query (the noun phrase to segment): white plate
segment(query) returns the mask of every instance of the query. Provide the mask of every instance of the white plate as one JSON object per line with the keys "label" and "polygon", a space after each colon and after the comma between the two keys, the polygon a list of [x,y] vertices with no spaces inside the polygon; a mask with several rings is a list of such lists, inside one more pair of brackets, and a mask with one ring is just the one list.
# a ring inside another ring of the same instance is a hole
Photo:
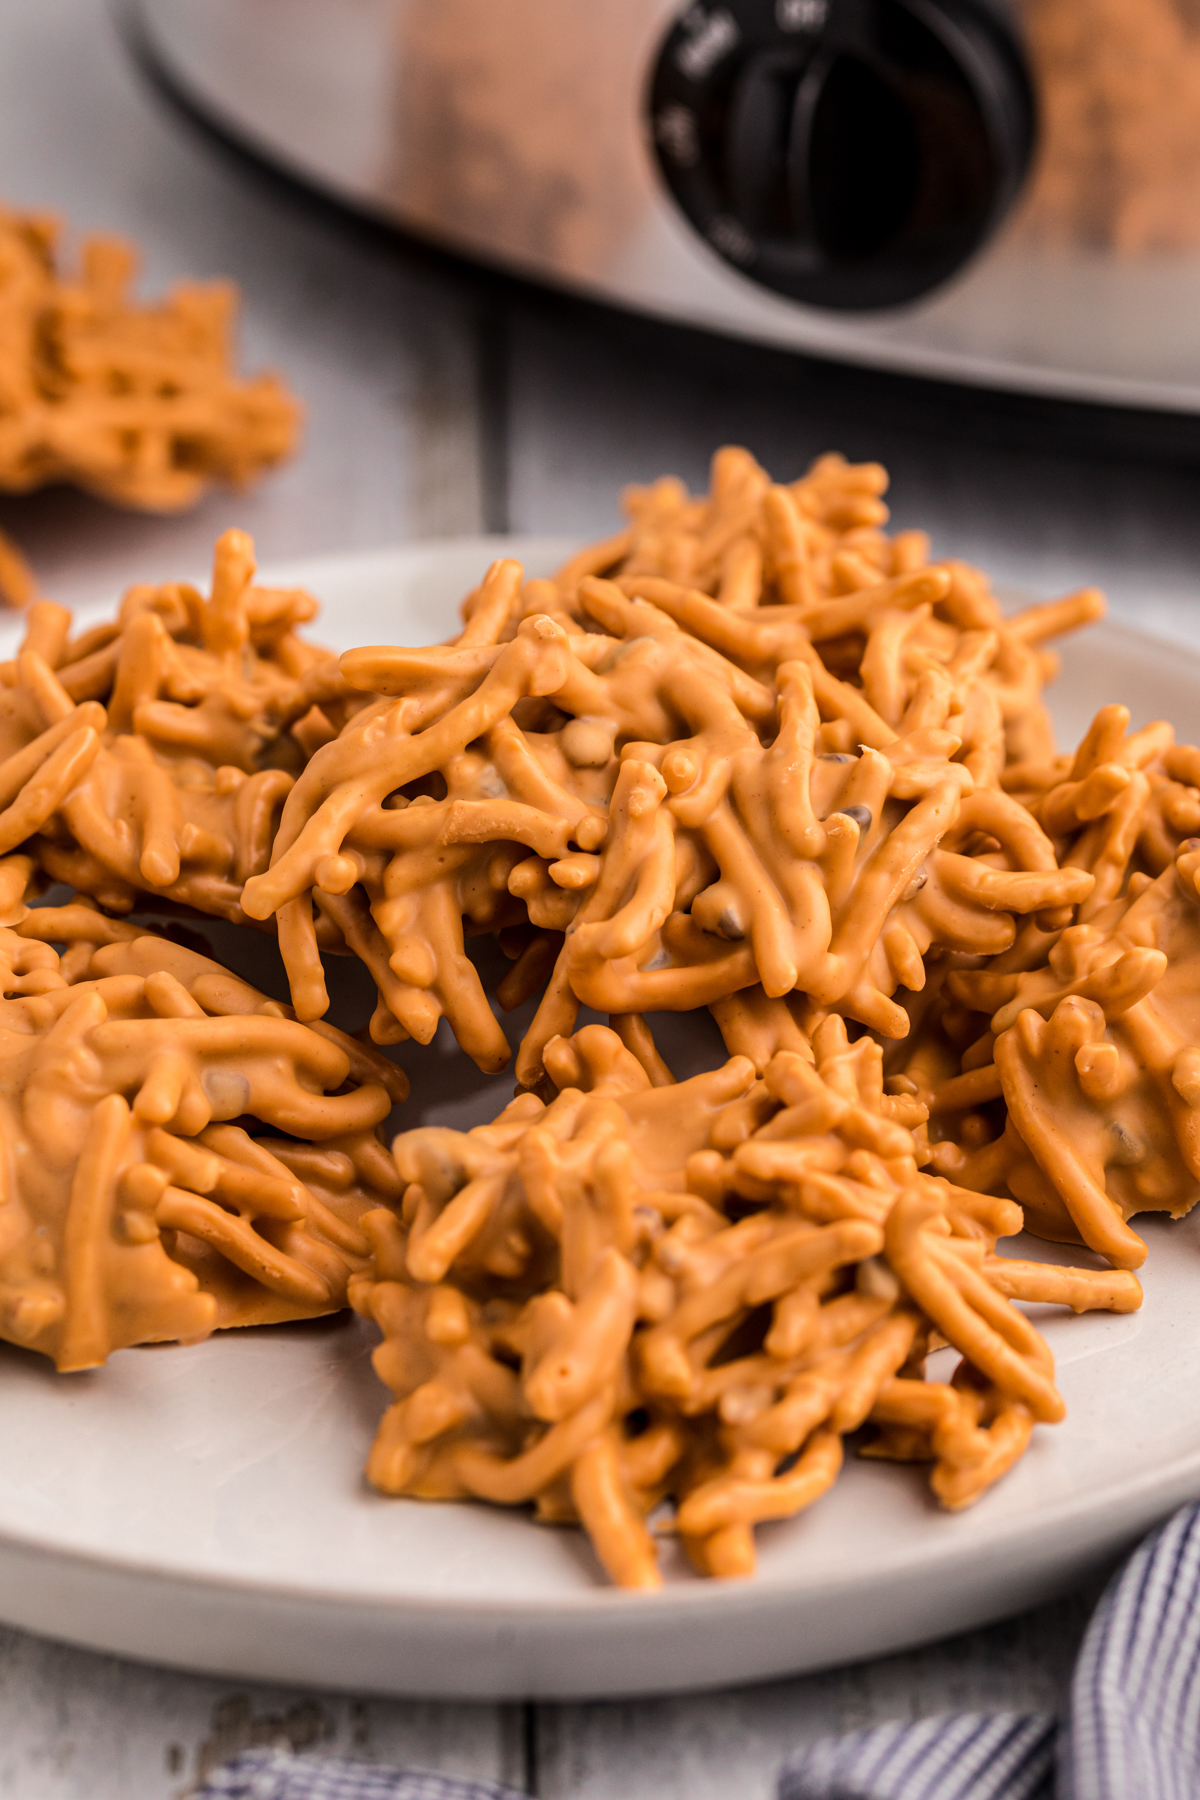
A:
{"label": "white plate", "polygon": [[[1070,1416],[1059,1428],[1040,1428],[1019,1467],[971,1511],[952,1518],[934,1508],[920,1469],[852,1462],[832,1492],[797,1519],[760,1530],[760,1573],[749,1583],[700,1582],[668,1551],[666,1589],[657,1595],[621,1594],[605,1585],[581,1533],[535,1527],[525,1515],[477,1506],[383,1500],[364,1485],[362,1464],[386,1396],[369,1367],[374,1332],[352,1319],[228,1335],[198,1347],[121,1352],[99,1372],[59,1378],[41,1358],[0,1345],[0,1617],[22,1627],[132,1656],[246,1677],[432,1696],[603,1696],[748,1681],[888,1651],[1014,1612],[1064,1587],[1183,1501],[1200,1495],[1200,1212],[1194,1222],[1149,1221],[1145,1310],[1133,1316],[1052,1317],[1046,1322]],[[314,563],[289,569],[323,597],[322,637],[338,643],[440,639],[452,629],[452,606],[499,548],[511,548],[544,573],[565,549],[553,541],[475,540]],[[1063,741],[1077,739],[1096,706],[1120,697],[1138,722],[1168,715],[1185,736],[1200,732],[1200,657],[1117,626],[1101,626],[1070,651],[1055,703]],[[428,1051],[405,1045],[403,1059],[418,1078],[404,1121],[477,1122],[512,1091],[504,1078],[485,1078],[440,1038]],[[683,1074],[721,1053],[706,1019],[674,1020],[666,1051]],[[242,933],[238,962],[270,986],[281,979],[267,941]],[[11,654],[12,626],[0,632],[0,655]]]}

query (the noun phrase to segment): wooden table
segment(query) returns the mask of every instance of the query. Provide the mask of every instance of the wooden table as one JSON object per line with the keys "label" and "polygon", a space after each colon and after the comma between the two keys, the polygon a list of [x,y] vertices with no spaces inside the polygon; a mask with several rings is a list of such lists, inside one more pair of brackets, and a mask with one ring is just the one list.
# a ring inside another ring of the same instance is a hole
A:
{"label": "wooden table", "polygon": [[[235,522],[254,532],[263,560],[482,530],[608,531],[619,485],[673,469],[697,484],[717,443],[742,440],[783,477],[829,446],[891,465],[897,522],[931,528],[940,551],[978,559],[1000,580],[1045,592],[1100,579],[1118,610],[1163,631],[1194,639],[1200,523],[1196,463],[1200,432],[1185,424],[1166,432],[1102,412],[1074,421],[1053,409],[836,369],[682,334],[483,277],[312,207],[223,154],[177,119],[132,71],[101,0],[0,0],[0,191],[15,204],[61,210],[76,227],[124,230],[142,243],[149,291],[185,274],[235,276],[245,293],[244,358],[284,368],[310,408],[306,452],[296,464],[248,497],[219,495],[180,521],[124,516],[66,491],[0,503],[0,523],[27,548],[48,591],[59,596],[202,571],[216,532]],[[1093,1594],[1086,1593],[949,1643],[818,1676],[684,1699],[572,1706],[462,1706],[283,1692],[141,1667],[0,1629],[0,1800],[177,1800],[225,1756],[248,1744],[272,1743],[502,1779],[533,1794],[582,1800],[761,1800],[783,1754],[819,1734],[950,1708],[1048,1706],[1061,1696]]]}

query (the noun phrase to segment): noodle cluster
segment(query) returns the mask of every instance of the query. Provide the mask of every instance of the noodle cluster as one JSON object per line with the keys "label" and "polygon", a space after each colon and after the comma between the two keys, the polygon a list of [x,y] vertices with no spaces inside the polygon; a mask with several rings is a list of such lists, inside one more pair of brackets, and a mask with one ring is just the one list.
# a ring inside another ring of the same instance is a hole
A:
{"label": "noodle cluster", "polygon": [[482,1068],[503,1067],[510,1050],[463,949],[464,931],[527,929],[503,1004],[546,990],[515,1064],[522,1085],[538,1084],[545,1044],[573,1028],[580,1004],[618,1015],[711,1006],[733,1051],[747,1050],[746,1007],[762,1023],[753,1040],[758,1060],[832,1008],[892,1038],[908,1031],[896,988],[921,986],[930,950],[1000,951],[1013,940],[1013,914],[1055,913],[1091,893],[1091,873],[1057,867],[1048,835],[999,785],[1007,759],[1052,753],[1040,692],[1049,662],[1041,641],[1098,615],[1094,589],[1006,620],[979,577],[961,565],[927,566],[915,534],[891,542],[880,533],[882,471],[826,457],[794,488],[774,487],[745,451],[716,458],[711,497],[695,503],[669,481],[631,499],[632,530],[576,559],[554,582],[523,582],[520,564],[499,562],[468,603],[466,628],[452,645],[421,650],[362,649],[341,658],[345,681],[373,696],[334,742],[317,751],[285,803],[270,870],[246,883],[244,911],[277,922],[299,1017],[321,1017],[327,1002],[317,949],[319,928],[333,922],[370,968],[380,995],[371,1030],[377,1041],[429,1040],[443,1015]]}
{"label": "noodle cluster", "polygon": [[316,612],[316,602],[303,591],[255,587],[253,545],[244,533],[229,530],[216,545],[211,595],[207,600],[187,584],[133,587],[125,596],[116,621],[70,637],[71,613],[48,600],[29,607],[25,640],[14,662],[0,665],[0,854],[26,845],[46,874],[95,898],[109,911],[128,912],[141,893],[178,902],[210,915],[245,923],[240,904],[243,882],[267,867],[280,808],[310,748],[336,729],[317,701],[336,710],[344,685],[332,657],[302,640],[295,629]]}
{"label": "noodle cluster", "polygon": [[[0,1049],[4,1071],[0,1099],[0,1336],[51,1356],[61,1371],[90,1368],[129,1343],[200,1339],[216,1328],[312,1317],[344,1306],[348,1277],[368,1266],[369,1246],[358,1224],[363,1213],[398,1195],[397,1176],[376,1129],[408,1087],[397,1069],[330,1027],[317,1034],[211,960],[78,905],[32,910],[15,930],[0,928]],[[61,960],[48,940],[70,943]]]}
{"label": "noodle cluster", "polygon": [[[969,1505],[1022,1454],[1035,1423],[1064,1416],[1047,1344],[1008,1298],[1127,1310],[1141,1303],[1135,1277],[997,1259],[995,1241],[1021,1229],[1021,1208],[919,1173],[912,1123],[924,1110],[883,1095],[881,1048],[867,1036],[850,1045],[843,1020],[830,1014],[816,1030],[812,1054],[777,1053],[760,1078],[746,1057],[680,1084],[658,1087],[613,1031],[594,1025],[547,1048],[556,1099],[521,1096],[492,1124],[464,1134],[430,1128],[402,1133],[393,1149],[405,1192],[400,1216],[382,1209],[362,1219],[376,1254],[372,1273],[351,1278],[352,1302],[384,1331],[375,1368],[398,1397],[382,1422],[367,1472],[385,1492],[534,1504],[541,1519],[582,1521],[609,1575],[624,1586],[653,1587],[661,1579],[646,1515],[667,1499],[687,1551],[700,1573],[745,1576],[754,1568],[753,1528],[811,1505],[837,1478],[846,1435],[873,1424],[872,1455],[931,1463],[934,1492],[950,1509]],[[964,1356],[951,1384],[925,1380],[922,1366],[934,1332]]]}

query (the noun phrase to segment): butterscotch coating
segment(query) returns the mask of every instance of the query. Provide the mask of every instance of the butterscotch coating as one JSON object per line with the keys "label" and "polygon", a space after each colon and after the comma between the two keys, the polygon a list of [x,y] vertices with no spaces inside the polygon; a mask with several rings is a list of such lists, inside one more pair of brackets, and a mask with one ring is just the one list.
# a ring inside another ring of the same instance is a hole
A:
{"label": "butterscotch coating", "polygon": [[335,726],[313,702],[321,696],[339,719],[344,687],[331,658],[296,634],[317,608],[305,592],[255,587],[253,542],[242,532],[229,531],[217,542],[210,597],[182,584],[134,588],[126,594],[117,619],[71,640],[69,612],[47,601],[29,608],[25,641],[15,660],[0,666],[0,854],[26,845],[44,871],[120,912],[146,891],[241,923],[241,884],[268,863],[279,810],[308,752],[314,713],[324,720],[317,742],[335,734]]}
{"label": "butterscotch coating", "polygon": [[931,661],[948,669],[972,692],[966,704],[968,751],[976,734],[990,741],[999,716],[1003,758],[1023,759],[1053,755],[1053,733],[1039,694],[1058,664],[1042,647],[1047,639],[1096,618],[1104,606],[1094,588],[1010,618],[1003,614],[981,573],[958,561],[928,567],[929,542],[921,531],[885,535],[887,472],[878,464],[851,465],[838,455],[823,456],[795,483],[776,486],[747,450],[726,446],[713,457],[709,495],[693,498],[674,477],[625,491],[629,530],[579,553],[557,577],[565,605],[578,604],[579,588],[587,577],[610,576],[625,589],[672,609],[672,616],[710,642],[714,627],[727,635],[722,648],[747,666],[762,655],[760,645],[792,632],[799,621],[819,654],[827,694],[853,681],[862,698],[853,702],[853,732],[828,748],[849,749],[855,741],[880,742],[870,731],[893,726],[922,670]]}
{"label": "butterscotch coating", "polygon": [[[384,1331],[375,1368],[394,1393],[367,1470],[383,1492],[535,1505],[540,1518],[583,1523],[607,1572],[620,1586],[655,1587],[661,1578],[647,1517],[664,1499],[700,1572],[733,1577],[754,1569],[753,1526],[801,1511],[834,1483],[847,1433],[875,1424],[875,1454],[934,1462],[933,1489],[947,1507],[968,1505],[1020,1455],[1036,1423],[1063,1417],[1048,1347],[1010,1298],[1129,1308],[1141,1302],[1134,1277],[1010,1263],[993,1255],[997,1237],[1020,1230],[1021,1208],[921,1174],[920,1106],[883,1095],[880,1047],[866,1036],[853,1045],[834,1015],[818,1026],[812,1048],[774,1056],[761,1079],[745,1057],[680,1085],[658,1085],[614,1032],[594,1025],[545,1049],[556,1098],[518,1097],[494,1123],[466,1134],[428,1129],[402,1134],[393,1150],[405,1191],[399,1216],[382,1210],[362,1220],[375,1250],[374,1272],[352,1279],[351,1300]],[[922,1359],[934,1328],[965,1355],[952,1384],[925,1382]]]}
{"label": "butterscotch coating", "polygon": [[[348,1277],[368,1266],[370,1247],[359,1226],[361,1214],[399,1197],[400,1188],[376,1128],[407,1087],[398,1071],[330,1027],[305,1027],[215,962],[76,905],[30,911],[19,935],[1,928],[0,1123],[6,1174],[0,1217],[0,1336],[52,1357],[60,1371],[92,1368],[129,1343],[201,1339],[217,1328],[316,1316],[344,1305]],[[38,933],[72,946],[62,960]]]}
{"label": "butterscotch coating", "polygon": [[244,486],[292,452],[301,414],[295,398],[272,375],[239,380],[231,351],[238,292],[230,283],[179,284],[157,306],[141,307],[129,295],[137,260],[131,244],[113,237],[86,240],[79,275],[69,279],[56,268],[57,222],[43,215],[0,212],[0,489],[23,493],[52,482],[71,482],[119,505],[170,513],[193,504],[214,480]]}
{"label": "butterscotch coating", "polygon": [[[569,925],[558,968],[517,1068],[523,1079],[536,1072],[537,1039],[574,1023],[573,1001],[616,1013],[720,1005],[728,996],[757,983],[769,1000],[800,992],[817,1008],[835,1007],[888,1036],[904,1035],[908,1017],[891,999],[898,986],[921,987],[924,955],[935,945],[991,954],[1013,941],[1013,914],[1071,902],[1091,889],[1090,876],[1058,871],[1050,843],[1026,815],[998,794],[974,793],[970,772],[947,759],[959,742],[943,728],[948,697],[931,683],[909,710],[885,753],[861,745],[858,757],[821,755],[819,714],[807,665],[791,662],[778,671],[779,731],[767,748],[745,719],[718,718],[658,756],[624,750],[610,809],[610,829],[591,888]],[[1002,849],[1001,865],[962,854],[982,832]]]}
{"label": "butterscotch coating", "polygon": [[[1004,783],[1041,823],[1064,867],[1082,868],[1094,876],[1093,892],[1071,913],[1027,921],[1012,946],[982,969],[947,972],[946,1000],[963,1015],[962,1069],[945,1043],[916,1051],[926,1059],[915,1085],[940,1111],[937,1165],[970,1185],[1007,1185],[1026,1207],[1031,1227],[1048,1237],[1086,1243],[1120,1266],[1137,1266],[1145,1255],[1145,1243],[1125,1222],[1143,1210],[1187,1211],[1198,1196],[1192,1118],[1170,1074],[1178,1061],[1184,1086],[1200,1023],[1190,1002],[1193,918],[1188,861],[1200,821],[1200,752],[1175,742],[1171,726],[1160,720],[1130,733],[1128,709],[1114,703],[1101,709],[1075,754],[1007,769]],[[1003,1097],[1008,1115],[999,1132],[977,1108]]]}
{"label": "butterscotch coating", "polygon": [[[0,669],[0,1114],[9,1197],[0,1207],[0,1334],[83,1369],[125,1343],[202,1337],[215,1327],[309,1317],[352,1302],[384,1332],[375,1366],[394,1396],[371,1454],[369,1476],[384,1492],[532,1505],[543,1520],[582,1522],[616,1583],[651,1588],[660,1580],[651,1516],[664,1505],[699,1572],[748,1575],[757,1523],[793,1515],[829,1490],[858,1431],[869,1455],[930,1463],[933,1493],[951,1510],[975,1501],[1063,1411],[1048,1347],[1017,1302],[1132,1311],[1143,1244],[1125,1221],[1148,1205],[1181,1212],[1200,1194],[1200,963],[1196,951],[1200,753],[1107,707],[1074,756],[1056,757],[1040,696],[1056,665],[1045,641],[1099,614],[1093,589],[1006,619],[974,570],[930,562],[921,534],[885,537],[884,471],[825,457],[791,487],[774,486],[745,452],[720,452],[703,500],[667,480],[629,498],[630,530],[542,582],[502,559],[468,598],[458,639],[423,649],[364,647],[335,662],[298,635],[316,604],[302,593],[256,587],[249,539],[221,538],[209,597],[181,585],[131,590],[114,622],[73,639],[64,609],[35,603],[21,653]],[[520,1096],[488,1127],[405,1131],[387,1154],[378,1128],[407,1083],[381,1052],[327,1026],[323,951],[351,951],[375,978],[374,1043],[431,1039],[443,1016],[482,1068],[503,1067],[510,1049],[465,948],[472,933],[493,933],[513,964],[496,995],[503,1008],[543,996],[516,1062]],[[212,961],[124,920],[141,895],[278,931],[295,1009],[274,1003]],[[732,1055],[719,1069],[676,1085],[645,1015],[708,1005]],[[1113,1269],[1060,1268],[996,1254],[1026,1208],[1035,1230],[1103,1251]],[[944,1340],[962,1359],[949,1383],[926,1380],[925,1352]],[[76,886],[65,906],[31,906],[50,875]],[[581,1005],[610,1018],[576,1033]]]}
{"label": "butterscotch coating", "polygon": [[[243,905],[252,918],[276,917],[299,1016],[319,1017],[328,1004],[317,951],[319,922],[330,921],[373,972],[381,998],[371,1029],[379,1042],[407,1033],[427,1043],[442,1015],[483,1068],[503,1067],[509,1048],[463,948],[463,929],[504,930],[523,913],[535,930],[503,1001],[514,1004],[549,977],[542,1005],[516,1060],[519,1081],[536,1085],[546,1042],[573,1029],[580,1003],[617,1015],[722,1005],[738,991],[760,986],[770,1001],[796,993],[895,1036],[908,1029],[894,990],[923,983],[922,957],[936,944],[992,955],[1014,939],[1012,915],[1070,906],[1091,891],[1089,873],[1058,870],[1050,842],[1024,809],[995,787],[1005,757],[1001,709],[975,707],[979,682],[925,661],[908,673],[892,639],[871,663],[886,719],[851,685],[827,674],[796,607],[761,607],[759,624],[696,593],[677,602],[647,577],[653,598],[630,598],[619,584],[582,576],[571,600],[585,631],[566,613],[531,612],[517,563],[490,570],[457,644],[423,650],[362,649],[341,659],[348,684],[378,694],[311,762],[286,802],[269,872],[247,882]],[[926,569],[830,604],[911,623],[954,585],[947,571]],[[1036,630],[1060,628],[1061,613],[1041,609]],[[829,749],[831,725],[857,752]],[[883,692],[889,655],[898,678]],[[983,841],[982,859],[961,852]]]}
{"label": "butterscotch coating", "polygon": [[[1181,1217],[1200,1199],[1200,901],[1195,890],[1200,851],[1184,849],[1156,881],[1135,874],[1125,897],[1057,937],[1042,968],[1015,974],[963,973],[951,977],[951,988],[968,1003],[992,1005],[993,1068],[1009,1112],[1003,1136],[967,1154],[947,1144],[938,1152],[939,1164],[969,1185],[1003,1183],[1027,1206],[1032,1227],[1047,1237],[1086,1243],[1120,1269],[1140,1266],[1147,1245],[1125,1221],[1144,1211],[1166,1211]],[[983,1065],[973,1078],[983,1082],[989,1070]]]}
{"label": "butterscotch coating", "polygon": [[1004,785],[1043,825],[1064,864],[1087,869],[1095,875],[1095,887],[1076,917],[1083,922],[1126,891],[1130,876],[1137,873],[1161,874],[1173,860],[1182,842],[1200,831],[1200,748],[1176,743],[1173,727],[1161,719],[1130,733],[1128,708],[1112,703],[1099,711],[1073,758],[1064,756],[1047,765],[1026,765],[1005,771]]}

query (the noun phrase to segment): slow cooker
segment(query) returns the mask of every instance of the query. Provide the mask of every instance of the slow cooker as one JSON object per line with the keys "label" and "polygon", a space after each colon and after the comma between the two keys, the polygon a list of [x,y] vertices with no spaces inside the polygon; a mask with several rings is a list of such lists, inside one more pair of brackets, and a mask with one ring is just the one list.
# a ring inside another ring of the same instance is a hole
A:
{"label": "slow cooker", "polygon": [[842,360],[1005,388],[1181,412],[1200,412],[1200,0],[809,0],[133,0],[140,49],[166,83],[224,134],[322,193],[467,255],[645,313]]}

